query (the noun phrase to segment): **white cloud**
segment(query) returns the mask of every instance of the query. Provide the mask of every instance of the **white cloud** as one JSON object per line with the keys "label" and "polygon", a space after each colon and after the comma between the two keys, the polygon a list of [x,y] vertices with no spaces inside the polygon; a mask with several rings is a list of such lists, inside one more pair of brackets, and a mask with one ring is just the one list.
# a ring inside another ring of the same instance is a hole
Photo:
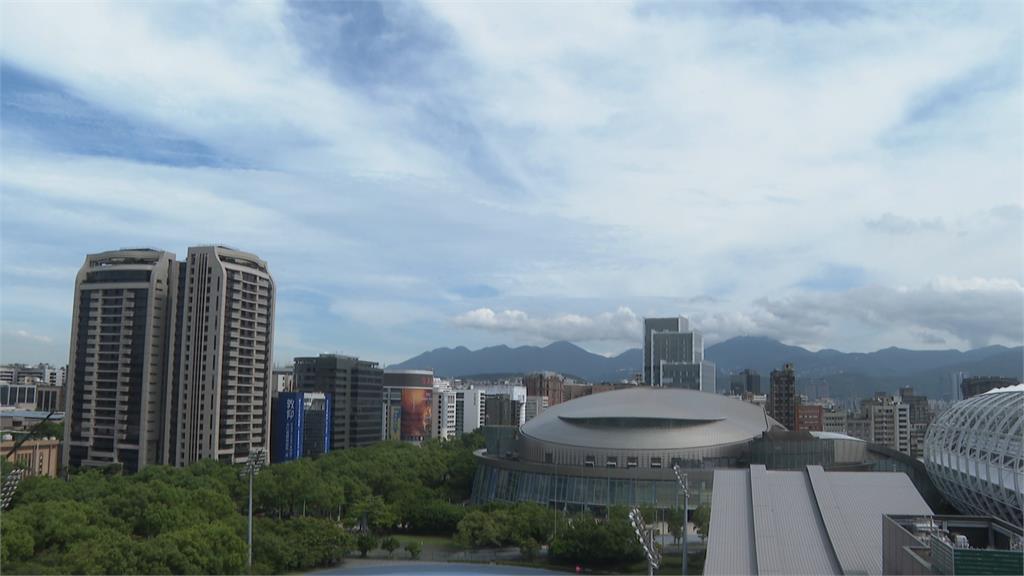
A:
{"label": "white cloud", "polygon": [[26,340],[48,344],[52,343],[52,338],[42,335],[34,334],[26,330],[19,329],[11,332],[15,337]]}
{"label": "white cloud", "polygon": [[505,310],[498,312],[488,308],[480,308],[466,312],[454,317],[453,321],[456,326],[519,335],[533,340],[546,341],[566,340],[578,342],[614,341],[639,341],[641,332],[641,320],[633,311],[626,307],[620,307],[614,312],[606,312],[590,316],[575,314],[562,314],[545,317],[533,317],[520,310]]}

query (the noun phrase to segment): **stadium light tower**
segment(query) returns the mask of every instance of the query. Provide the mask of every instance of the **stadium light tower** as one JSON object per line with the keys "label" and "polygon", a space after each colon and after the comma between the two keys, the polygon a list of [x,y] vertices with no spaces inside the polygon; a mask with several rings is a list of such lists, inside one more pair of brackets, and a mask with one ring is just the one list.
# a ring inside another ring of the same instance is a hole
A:
{"label": "stadium light tower", "polygon": [[657,549],[652,535],[648,530],[643,517],[638,508],[635,507],[630,509],[629,518],[637,538],[641,545],[648,560],[648,572],[649,576],[653,576],[655,568],[659,567],[661,560],[661,554]]}
{"label": "stadium light tower", "polygon": [[680,472],[682,471],[678,463],[672,467],[679,486],[679,490],[676,495],[676,507],[678,510],[678,501],[679,493],[682,493],[684,499],[683,503],[681,556],[682,572],[683,576],[687,576],[687,554],[688,550],[687,537],[687,531],[688,498],[689,496],[687,474]]}
{"label": "stadium light tower", "polygon": [[20,468],[11,471],[4,480],[0,492],[0,510],[6,510],[10,505],[18,485],[24,474],[25,470]]}
{"label": "stadium light tower", "polygon": [[266,464],[266,451],[262,448],[255,448],[250,452],[247,460],[240,474],[241,477],[248,477],[248,554],[247,565],[251,573],[253,552],[253,481],[254,477]]}

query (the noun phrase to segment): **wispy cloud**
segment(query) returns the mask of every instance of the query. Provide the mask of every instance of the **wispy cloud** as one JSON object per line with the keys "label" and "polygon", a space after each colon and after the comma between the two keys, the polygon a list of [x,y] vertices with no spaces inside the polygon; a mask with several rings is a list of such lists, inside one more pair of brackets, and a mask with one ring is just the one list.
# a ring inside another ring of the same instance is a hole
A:
{"label": "wispy cloud", "polygon": [[[33,327],[53,341],[46,354],[65,355],[73,275],[87,252],[146,243],[183,254],[188,245],[214,241],[237,245],[266,257],[281,289],[279,356],[338,349],[394,361],[434,346],[568,338],[626,346],[634,339],[636,320],[623,313],[691,314],[720,337],[759,329],[785,338],[850,349],[923,343],[925,331],[952,344],[1021,338],[997,311],[1012,303],[941,290],[929,284],[931,278],[1024,279],[1020,175],[1012,170],[1022,155],[1019,58],[1022,7],[1016,3],[910,4],[798,2],[530,4],[258,2],[183,6],[171,3],[6,4],[0,47],[4,153],[1,172],[3,313],[5,326]],[[976,321],[928,315],[921,302],[968,302]],[[875,315],[855,319],[845,306],[867,306]],[[885,297],[904,307],[887,311]]]}

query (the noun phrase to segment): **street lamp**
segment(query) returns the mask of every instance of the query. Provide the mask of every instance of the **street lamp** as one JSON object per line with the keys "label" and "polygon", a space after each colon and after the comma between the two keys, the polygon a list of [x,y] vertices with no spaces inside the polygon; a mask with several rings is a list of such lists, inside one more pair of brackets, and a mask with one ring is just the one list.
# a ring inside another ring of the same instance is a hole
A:
{"label": "street lamp", "polygon": [[241,477],[248,477],[248,554],[247,565],[250,572],[252,567],[253,545],[253,478],[266,464],[266,452],[263,447],[252,449],[240,474]]}
{"label": "street lamp", "polygon": [[0,510],[6,510],[10,505],[18,485],[24,474],[25,470],[20,468],[11,471],[4,480],[0,492]]}
{"label": "street lamp", "polygon": [[661,560],[661,554],[657,549],[654,542],[653,535],[648,532],[644,519],[638,508],[634,507],[629,510],[629,518],[635,534],[638,540],[641,545],[648,560],[648,572],[649,576],[653,576],[654,569],[659,567]]}
{"label": "street lamp", "polygon": [[687,575],[688,546],[687,541],[687,527],[688,499],[689,495],[687,474],[681,472],[680,465],[677,463],[672,466],[679,488],[676,497],[676,507],[678,511],[678,498],[680,491],[684,496],[682,525],[681,529],[682,533],[681,555],[682,573],[683,576]]}

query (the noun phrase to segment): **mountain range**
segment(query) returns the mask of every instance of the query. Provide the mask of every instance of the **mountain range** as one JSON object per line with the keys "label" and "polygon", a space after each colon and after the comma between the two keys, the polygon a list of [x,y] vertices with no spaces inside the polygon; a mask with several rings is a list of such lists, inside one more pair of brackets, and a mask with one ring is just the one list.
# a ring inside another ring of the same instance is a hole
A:
{"label": "mountain range", "polygon": [[[705,349],[705,357],[716,364],[719,391],[728,388],[729,375],[749,367],[762,375],[762,391],[768,388],[768,373],[788,362],[794,364],[802,391],[814,385],[827,382],[830,395],[837,398],[865,396],[877,391],[895,392],[900,386],[913,386],[917,392],[937,398],[949,395],[952,389],[950,374],[962,371],[965,375],[1023,377],[1024,373],[1024,347],[989,346],[966,351],[952,350],[911,350],[892,347],[868,353],[846,353],[829,349],[812,351],[764,337],[740,336],[712,345]],[[629,378],[642,370],[642,350],[632,348],[612,358],[592,353],[570,342],[558,341],[543,347],[531,346],[510,347],[502,345],[473,350],[463,347],[435,349],[389,367],[395,369],[432,369],[440,377],[458,377],[489,374],[518,374],[549,370],[594,382],[617,381]]]}

